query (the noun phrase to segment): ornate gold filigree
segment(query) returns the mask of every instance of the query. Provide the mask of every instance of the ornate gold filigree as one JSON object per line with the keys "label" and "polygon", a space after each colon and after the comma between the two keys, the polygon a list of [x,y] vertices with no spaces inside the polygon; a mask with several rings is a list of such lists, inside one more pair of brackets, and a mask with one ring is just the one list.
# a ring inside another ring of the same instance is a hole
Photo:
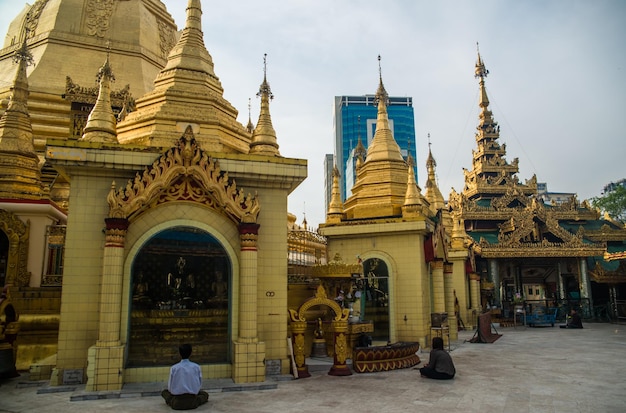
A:
{"label": "ornate gold filigree", "polygon": [[[74,83],[70,76],[66,76],[66,82],[65,93],[63,94],[63,98],[68,101],[82,103],[95,104],[99,93],[99,86],[97,85],[93,87],[85,87]],[[130,85],[127,84],[124,88],[113,91],[112,89],[110,98],[112,107],[120,108],[125,107],[128,112],[135,110],[135,101],[130,92]]]}
{"label": "ornate gold filigree", "polygon": [[130,218],[147,208],[161,203],[175,201],[189,201],[200,202],[223,213],[236,223],[255,223],[260,210],[257,198],[238,189],[234,180],[229,179],[227,172],[221,171],[218,161],[213,159],[197,145],[189,126],[183,137],[180,138],[176,145],[159,158],[141,174],[137,173],[134,179],[129,180],[124,188],[117,189],[114,182],[107,198],[109,206],[109,216],[113,218]]}
{"label": "ornate gold filigree", "polygon": [[0,209],[0,230],[5,233],[9,241],[8,258],[6,268],[6,272],[5,285],[28,286],[30,281],[30,274],[27,270],[28,252],[30,225],[29,220],[25,223],[20,220],[16,215],[8,211]]}
{"label": "ornate gold filigree", "polygon": [[354,264],[348,264],[343,262],[339,253],[336,253],[333,259],[326,264],[321,264],[313,266],[313,275],[320,278],[323,277],[348,278],[353,276],[353,274],[362,274],[363,272],[362,264],[358,263]]}

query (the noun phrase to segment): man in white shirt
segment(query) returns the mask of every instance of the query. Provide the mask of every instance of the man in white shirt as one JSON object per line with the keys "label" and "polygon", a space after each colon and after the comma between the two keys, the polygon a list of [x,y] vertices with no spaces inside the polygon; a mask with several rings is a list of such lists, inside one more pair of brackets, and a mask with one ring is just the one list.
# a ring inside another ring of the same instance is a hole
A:
{"label": "man in white shirt", "polygon": [[208,401],[208,393],[201,390],[202,378],[201,370],[199,365],[189,360],[192,350],[191,344],[184,344],[179,347],[179,352],[181,356],[182,360],[171,367],[168,385],[168,389],[163,390],[161,395],[172,409],[177,410],[187,410],[194,409]]}

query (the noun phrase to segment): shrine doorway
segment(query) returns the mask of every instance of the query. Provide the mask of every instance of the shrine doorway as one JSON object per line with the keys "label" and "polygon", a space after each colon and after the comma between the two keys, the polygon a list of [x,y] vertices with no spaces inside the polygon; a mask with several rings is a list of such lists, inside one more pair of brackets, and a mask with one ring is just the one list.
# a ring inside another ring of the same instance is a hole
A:
{"label": "shrine doorway", "polygon": [[7,277],[8,262],[9,244],[9,240],[6,234],[0,228],[0,289],[5,285],[5,281]]}
{"label": "shrine doorway", "polygon": [[387,343],[390,339],[389,289],[389,274],[388,267],[385,261],[379,258],[370,258],[363,262],[364,277],[362,289],[362,295],[365,299],[361,300],[362,312],[361,320],[373,320],[374,328],[372,335],[372,340]]}
{"label": "shrine doorway", "polygon": [[232,276],[232,266],[227,252],[218,239],[205,230],[189,226],[175,226],[156,233],[139,249],[133,260],[131,274],[131,294],[127,367],[141,367],[168,366],[178,361],[178,345],[189,342],[193,348],[193,360],[200,364],[223,363],[230,361],[230,312]]}

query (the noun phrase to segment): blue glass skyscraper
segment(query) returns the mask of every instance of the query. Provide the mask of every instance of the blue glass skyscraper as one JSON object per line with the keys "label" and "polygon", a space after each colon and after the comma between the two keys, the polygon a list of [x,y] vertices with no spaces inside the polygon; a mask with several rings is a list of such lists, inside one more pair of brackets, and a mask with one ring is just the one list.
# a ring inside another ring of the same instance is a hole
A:
{"label": "blue glass skyscraper", "polygon": [[[360,138],[364,147],[367,148],[373,138],[376,127],[377,111],[374,95],[365,95],[363,96],[336,96],[334,104],[335,161],[340,172],[340,185],[342,201],[349,197],[356,178],[355,174],[356,166],[354,151]],[[389,97],[389,104],[388,108],[389,124],[395,139],[400,148],[405,159],[409,153],[416,162],[417,158],[415,136],[414,112],[411,97]],[[414,171],[417,180],[417,166],[414,162]]]}

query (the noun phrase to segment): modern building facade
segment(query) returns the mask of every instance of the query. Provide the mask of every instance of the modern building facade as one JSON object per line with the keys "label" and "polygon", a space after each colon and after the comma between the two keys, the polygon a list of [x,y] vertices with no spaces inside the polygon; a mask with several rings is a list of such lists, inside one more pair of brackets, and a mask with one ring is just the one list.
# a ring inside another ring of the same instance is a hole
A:
{"label": "modern building facade", "polygon": [[[375,95],[364,95],[362,96],[336,96],[334,100],[334,110],[335,162],[340,174],[339,178],[342,202],[351,196],[350,191],[356,181],[356,160],[359,155],[358,144],[360,140],[364,149],[367,150],[373,139],[376,130],[377,120],[377,107],[375,103]],[[389,97],[388,115],[390,129],[405,159],[410,155],[417,160],[416,152],[414,114],[412,97]],[[332,185],[332,181],[327,181],[326,186]],[[417,168],[414,164],[414,171],[417,177]]]}

